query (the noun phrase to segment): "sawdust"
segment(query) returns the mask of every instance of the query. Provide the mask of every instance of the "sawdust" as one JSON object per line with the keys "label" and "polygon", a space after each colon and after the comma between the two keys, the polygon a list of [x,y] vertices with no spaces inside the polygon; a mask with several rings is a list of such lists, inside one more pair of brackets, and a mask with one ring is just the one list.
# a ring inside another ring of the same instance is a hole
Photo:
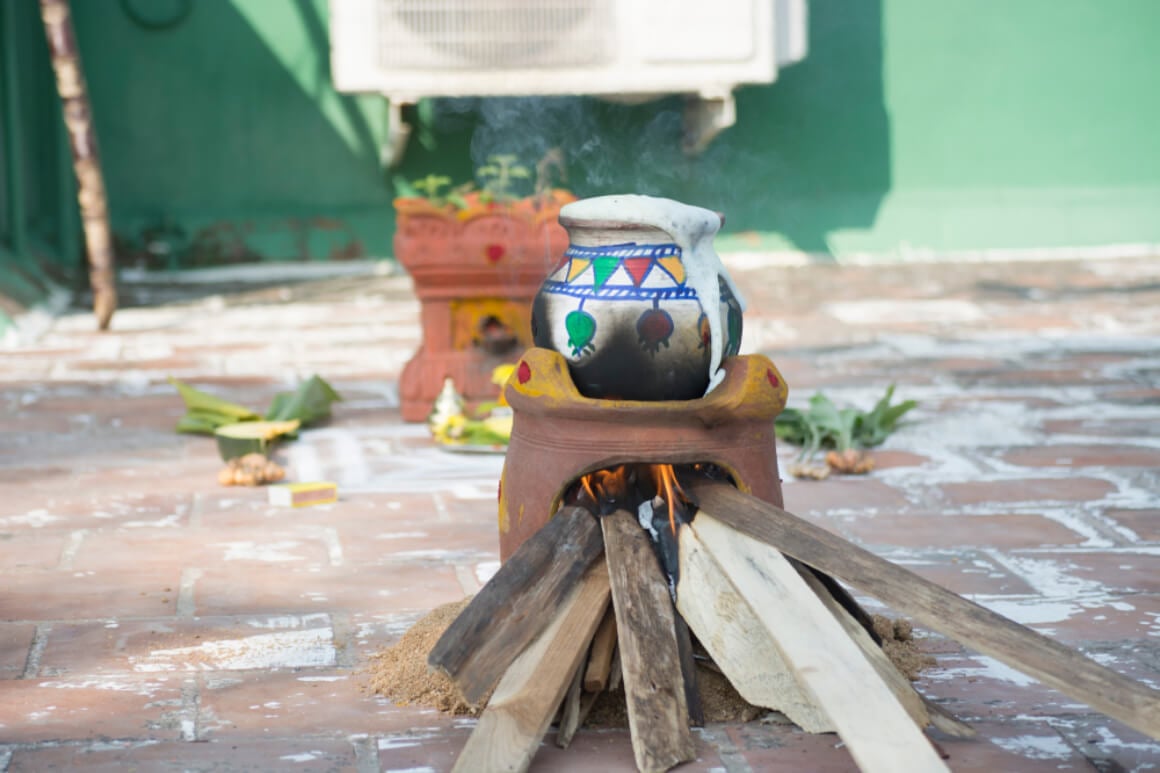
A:
{"label": "sawdust", "polygon": [[438,607],[418,621],[393,646],[371,656],[367,671],[370,679],[365,686],[370,692],[384,696],[399,705],[412,705],[435,708],[443,712],[457,715],[478,716],[482,707],[473,707],[464,698],[448,677],[441,673],[428,671],[427,656],[441,635],[470,601],[470,597],[454,602]]}
{"label": "sawdust", "polygon": [[874,630],[882,640],[882,648],[897,669],[911,681],[916,681],[923,670],[936,664],[936,659],[922,652],[913,637],[913,628],[911,622],[905,619],[891,619],[882,615],[872,615]]}
{"label": "sawdust", "polygon": [[[478,716],[483,707],[469,705],[451,681],[441,673],[428,671],[427,655],[445,630],[471,600],[467,598],[437,608],[419,620],[392,646],[372,656],[366,672],[369,678],[364,688],[398,704],[429,707],[455,715]],[[706,723],[749,722],[769,713],[767,709],[751,705],[741,697],[723,674],[710,663],[698,662],[698,684]],[[883,641],[883,649],[898,669],[913,682],[924,668],[934,665],[935,659],[919,651],[910,621],[873,615],[875,630]],[[625,695],[622,686],[598,696],[583,726],[600,728],[623,728],[628,726]]]}

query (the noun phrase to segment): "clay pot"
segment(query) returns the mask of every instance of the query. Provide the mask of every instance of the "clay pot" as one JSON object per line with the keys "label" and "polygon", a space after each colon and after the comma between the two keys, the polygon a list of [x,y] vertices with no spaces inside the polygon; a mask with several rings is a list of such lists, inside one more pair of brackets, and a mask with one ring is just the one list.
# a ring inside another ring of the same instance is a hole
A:
{"label": "clay pot", "polygon": [[563,207],[559,220],[569,234],[569,245],[560,264],[543,282],[532,304],[532,336],[536,346],[555,350],[564,356],[577,389],[585,397],[636,400],[688,400],[706,395],[724,357],[737,354],[742,334],[742,302],[712,247],[712,238],[724,219],[718,213],[666,199],[626,195],[586,199]]}

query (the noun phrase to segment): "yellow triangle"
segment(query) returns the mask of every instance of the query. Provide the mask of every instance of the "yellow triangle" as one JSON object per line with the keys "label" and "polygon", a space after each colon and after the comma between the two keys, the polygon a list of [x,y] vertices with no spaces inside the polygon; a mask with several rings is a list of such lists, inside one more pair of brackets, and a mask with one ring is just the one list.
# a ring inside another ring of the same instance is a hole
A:
{"label": "yellow triangle", "polygon": [[572,258],[568,271],[566,282],[570,282],[586,270],[591,263],[591,260],[587,259]]}
{"label": "yellow triangle", "polygon": [[677,284],[684,284],[685,280],[685,270],[681,258],[676,256],[657,258],[663,268],[673,277]]}

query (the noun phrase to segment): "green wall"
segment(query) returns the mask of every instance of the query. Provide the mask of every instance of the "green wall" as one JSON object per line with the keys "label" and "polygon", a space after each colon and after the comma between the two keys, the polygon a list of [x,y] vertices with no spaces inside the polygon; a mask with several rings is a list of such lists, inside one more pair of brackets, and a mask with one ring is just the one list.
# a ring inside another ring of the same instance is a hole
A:
{"label": "green wall", "polygon": [[70,158],[38,7],[35,3],[0,2],[0,295],[0,335],[6,326],[5,311],[35,303],[46,295],[52,282],[69,285],[80,280],[84,270],[75,189]]}
{"label": "green wall", "polygon": [[[325,0],[193,0],[185,17],[181,0],[152,0],[152,14],[143,26],[124,11],[124,3],[74,2],[74,12],[93,98],[115,228],[131,263],[142,259],[147,242],[163,240],[186,265],[235,262],[264,258],[325,260],[388,254],[390,194],[376,159],[385,116],[380,98],[338,96],[330,83]],[[147,0],[132,0],[129,7],[151,8]]]}
{"label": "green wall", "polygon": [[667,195],[727,212],[726,249],[799,249],[842,258],[865,254],[888,258],[915,254],[1160,242],[1160,49],[1153,41],[1160,24],[1160,1],[1139,0],[812,0],[809,56],[769,87],[747,87],[738,92],[738,122],[695,160],[680,156],[680,101],[672,99],[630,107],[581,98],[436,100],[407,112],[418,127],[401,169],[385,174],[376,160],[386,114],[378,98],[337,96],[328,82],[325,0],[196,0],[188,17],[172,29],[142,29],[112,3],[74,3],[97,118],[116,230],[130,253],[160,235],[185,265],[257,259],[333,259],[390,254],[392,173],[412,178],[437,170],[463,180],[492,152],[515,152],[532,162],[547,148],[559,145],[568,157],[571,187],[581,196],[628,190]]}

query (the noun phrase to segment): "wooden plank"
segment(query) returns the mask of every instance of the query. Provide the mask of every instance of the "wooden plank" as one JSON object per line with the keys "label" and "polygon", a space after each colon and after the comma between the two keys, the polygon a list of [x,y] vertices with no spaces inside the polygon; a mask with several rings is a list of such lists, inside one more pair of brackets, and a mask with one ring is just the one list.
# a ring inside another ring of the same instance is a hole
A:
{"label": "wooden plank", "polygon": [[832,597],[827,585],[809,567],[802,567],[797,571],[835,617],[852,640],[857,644],[884,682],[888,686],[916,724],[923,727],[930,724],[954,737],[967,738],[975,737],[976,733],[972,728],[941,708],[927,702],[914,688],[910,681],[898,669],[883,650],[841,600]]}
{"label": "wooden plank", "polygon": [[1079,653],[987,609],[777,507],[740,492],[726,484],[710,481],[695,481],[688,488],[703,509],[726,524],[821,571],[834,575],[926,626],[1026,674],[1154,738],[1160,739],[1160,693],[1098,664]]}
{"label": "wooden plank", "polygon": [[621,510],[601,519],[614,608],[633,750],[638,769],[643,773],[665,771],[696,756],[688,720],[688,712],[674,625],[674,612],[666,577],[660,567],[647,536],[632,513]]}
{"label": "wooden plank", "polygon": [[567,748],[582,721],[581,710],[585,665],[583,661],[577,669],[566,694],[563,700],[557,732],[556,743],[560,748]]}
{"label": "wooden plank", "polygon": [[623,669],[621,663],[619,646],[613,650],[613,655],[610,667],[610,672],[607,690],[611,692],[620,688],[623,680]]}
{"label": "wooden plank", "polygon": [[563,726],[558,733],[556,743],[561,748],[567,748],[570,744],[579,728],[587,718],[596,702],[602,693],[594,693],[582,692],[580,699],[580,704],[578,716],[574,726],[569,725],[566,730]]}
{"label": "wooden plank", "polygon": [[805,731],[813,733],[833,732],[836,728],[830,719],[799,686],[770,634],[761,624],[749,601],[741,595],[713,556],[705,549],[691,529],[682,528],[679,537],[680,579],[677,588],[677,608],[720,670],[743,698],[751,704],[780,711]]}
{"label": "wooden plank", "polygon": [[[829,575],[791,558],[791,563],[807,580],[827,605],[832,601],[845,613],[844,617],[835,611],[844,626],[852,622],[864,631],[865,639],[851,635],[859,645],[869,642],[881,650],[883,643],[873,627],[873,619],[844,587]],[[951,712],[939,704],[931,701],[919,692],[906,679],[905,684],[921,701],[931,724],[939,730],[953,737],[964,738],[974,738],[977,734],[973,727],[959,719]],[[917,717],[916,722],[923,724]]]}
{"label": "wooden plank", "polygon": [[594,637],[583,681],[584,690],[593,693],[600,692],[607,689],[613,654],[616,644],[616,624],[614,611],[610,608]]}
{"label": "wooden plank", "polygon": [[555,712],[580,666],[592,637],[608,605],[609,593],[608,573],[602,562],[597,562],[580,580],[539,637],[516,658],[501,679],[453,769],[459,773],[492,772],[517,772],[527,770]]}
{"label": "wooden plank", "polygon": [[429,653],[428,664],[448,675],[459,687],[467,701],[474,704],[482,700],[519,653],[548,625],[560,603],[603,550],[600,528],[595,517],[583,508],[566,507],[556,514],[544,527],[522,544],[446,630]]}
{"label": "wooden plank", "polygon": [[703,706],[701,699],[691,633],[687,623],[679,614],[674,616],[674,623],[680,666],[685,689],[685,695],[689,721],[693,727],[705,727],[705,718]]}
{"label": "wooden plank", "polygon": [[789,562],[778,550],[739,533],[701,510],[687,527],[706,553],[711,555],[758,617],[759,622],[771,636],[803,691],[828,715],[863,773],[894,773],[901,771],[928,773],[949,771],[935,750],[857,646]]}

